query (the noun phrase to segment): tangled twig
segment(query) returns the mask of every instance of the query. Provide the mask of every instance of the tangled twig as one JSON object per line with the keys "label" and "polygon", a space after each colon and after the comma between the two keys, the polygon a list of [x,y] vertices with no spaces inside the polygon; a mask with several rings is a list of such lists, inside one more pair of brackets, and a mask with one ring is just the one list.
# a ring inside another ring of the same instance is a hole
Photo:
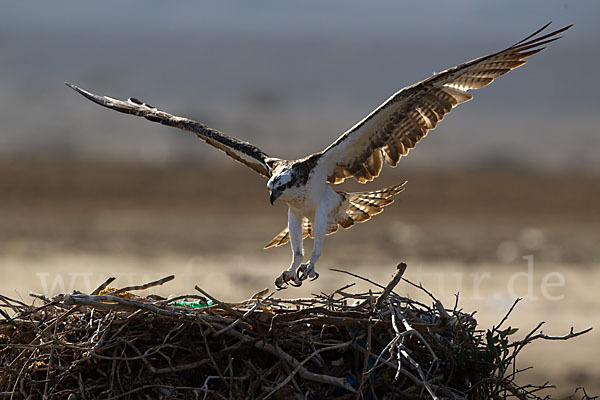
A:
{"label": "tangled twig", "polygon": [[[149,283],[116,289],[107,286],[115,279],[110,278],[90,294],[77,292],[50,297],[31,294],[42,306],[29,305],[0,295],[0,398],[67,398],[71,395],[81,398],[151,398],[162,397],[191,398],[356,398],[423,398],[483,399],[506,394],[521,399],[538,399],[536,393],[548,384],[518,386],[513,379],[522,370],[508,369],[524,346],[536,340],[567,340],[589,332],[572,330],[565,336],[550,336],[541,332],[542,322],[522,340],[511,343],[499,341],[503,348],[489,347],[496,336],[503,338],[512,330],[498,330],[508,317],[486,334],[477,328],[473,316],[454,309],[449,311],[426,289],[405,279],[406,264],[401,263],[386,286],[342,269],[336,271],[372,284],[373,288],[364,293],[349,293],[354,281],[333,292],[300,299],[281,299],[263,290],[238,303],[225,303],[196,286],[201,295],[178,296],[170,299],[132,295],[129,291],[147,289],[173,280],[171,276]],[[403,281],[423,290],[433,301],[428,305],[399,295],[393,290]]]}

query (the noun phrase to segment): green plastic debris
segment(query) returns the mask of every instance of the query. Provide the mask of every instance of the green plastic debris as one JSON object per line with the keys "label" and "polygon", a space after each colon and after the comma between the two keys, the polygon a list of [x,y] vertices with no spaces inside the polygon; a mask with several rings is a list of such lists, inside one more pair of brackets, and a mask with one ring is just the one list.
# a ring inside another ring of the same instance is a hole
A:
{"label": "green plastic debris", "polygon": [[187,301],[186,301],[179,300],[168,303],[168,305],[173,306],[187,307],[198,308],[202,308],[210,306],[214,304],[212,300],[204,301],[203,300]]}

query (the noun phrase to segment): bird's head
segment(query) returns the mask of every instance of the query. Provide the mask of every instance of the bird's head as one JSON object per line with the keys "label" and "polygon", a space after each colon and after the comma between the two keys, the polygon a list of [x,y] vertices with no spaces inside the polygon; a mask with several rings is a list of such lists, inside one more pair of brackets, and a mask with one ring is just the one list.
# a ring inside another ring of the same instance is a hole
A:
{"label": "bird's head", "polygon": [[275,168],[272,176],[267,183],[267,187],[269,191],[270,195],[270,200],[271,204],[272,204],[293,185],[294,179],[294,171],[292,167],[286,167]]}

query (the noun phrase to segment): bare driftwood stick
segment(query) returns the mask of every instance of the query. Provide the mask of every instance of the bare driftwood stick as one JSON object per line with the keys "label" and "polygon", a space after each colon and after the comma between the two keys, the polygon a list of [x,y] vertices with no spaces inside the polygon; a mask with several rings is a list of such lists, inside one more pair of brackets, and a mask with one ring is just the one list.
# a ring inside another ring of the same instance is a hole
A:
{"label": "bare driftwood stick", "polygon": [[435,307],[439,313],[442,319],[442,321],[446,322],[451,320],[452,318],[448,313],[442,303],[438,300],[436,300],[434,304]]}
{"label": "bare driftwood stick", "polygon": [[559,336],[549,336],[540,331],[538,334],[533,334],[546,322],[542,321],[525,337],[525,339],[511,343],[509,346],[514,347],[521,346],[523,345],[539,339],[548,340],[568,340],[580,336],[589,332],[593,329],[592,327],[576,332],[575,333],[573,327],[570,328],[570,332],[568,334]]}
{"label": "bare driftwood stick", "polygon": [[97,295],[98,294],[107,287],[111,283],[117,278],[113,277],[109,277],[106,281],[99,286],[93,291],[89,294],[93,295]]}
{"label": "bare driftwood stick", "polygon": [[196,285],[194,289],[198,291],[218,305],[229,312],[240,317],[244,315],[238,311],[233,309],[232,307],[225,303],[215,298],[198,286]]}
{"label": "bare driftwood stick", "polygon": [[401,263],[397,265],[397,269],[392,279],[384,289],[380,296],[377,299],[375,305],[376,309],[382,309],[383,303],[389,295],[394,289],[400,281],[407,267],[406,263]]}
{"label": "bare driftwood stick", "polygon": [[112,295],[98,295],[72,294],[74,295],[66,294],[63,301],[64,305],[74,305],[74,304],[91,306],[95,308],[110,310],[127,310],[144,309],[159,314],[169,316],[178,316],[177,312],[162,308],[161,308],[151,303],[131,300]]}
{"label": "bare driftwood stick", "polygon": [[495,328],[498,329],[503,325],[503,324],[509,317],[518,303],[524,299],[517,297],[507,312]]}
{"label": "bare driftwood stick", "polygon": [[117,295],[124,292],[135,290],[144,290],[153,287],[161,285],[174,279],[175,277],[173,274],[168,276],[161,279],[144,284],[125,287],[111,292],[106,294],[113,295]]}
{"label": "bare driftwood stick", "polygon": [[385,289],[385,287],[367,278],[361,276],[344,270],[332,268],[329,269],[329,270],[349,275],[356,278],[360,279],[369,283],[382,289]]}
{"label": "bare driftwood stick", "polygon": [[[407,352],[403,342],[405,336],[417,332],[406,322],[404,321],[405,332],[401,332],[397,325],[396,316],[399,312],[390,304],[392,326],[397,335],[395,343],[397,347],[397,356],[398,368],[395,377],[396,381],[399,377],[401,372],[401,361],[402,357],[409,361],[412,366],[416,369],[423,384],[433,399],[438,400],[438,398],[426,378],[419,363],[414,360]],[[435,361],[437,361],[436,353],[431,352],[435,358]]]}
{"label": "bare driftwood stick", "polygon": [[274,292],[273,292],[267,297],[261,301],[259,301],[250,309],[239,318],[237,319],[228,326],[216,332],[215,335],[217,336],[233,328],[250,316],[254,311],[266,301],[267,301],[273,296]]}

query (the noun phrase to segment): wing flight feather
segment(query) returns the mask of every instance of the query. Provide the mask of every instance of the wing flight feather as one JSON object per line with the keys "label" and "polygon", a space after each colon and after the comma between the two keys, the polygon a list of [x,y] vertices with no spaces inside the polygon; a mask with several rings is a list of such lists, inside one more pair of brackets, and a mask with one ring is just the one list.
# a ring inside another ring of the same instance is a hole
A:
{"label": "wing flight feather", "polygon": [[400,90],[320,153],[320,162],[326,163],[328,170],[328,181],[337,184],[352,176],[360,183],[371,181],[379,175],[384,161],[392,167],[396,166],[402,156],[406,154],[457,105],[472,99],[472,95],[468,91],[489,85],[494,79],[524,64],[524,59],[544,49],[544,45],[561,38],[557,35],[571,27],[571,25],[541,36],[535,37],[550,25],[550,22],[536,32],[505,50],[476,59],[436,74],[418,83]]}
{"label": "wing flight feather", "polygon": [[197,137],[214,147],[224,152],[229,156],[247,166],[262,175],[271,177],[271,169],[268,162],[274,160],[257,147],[249,143],[229,136],[215,129],[210,128],[199,122],[186,118],[179,117],[160,110],[135,98],[130,98],[126,101],[116,99],[105,96],[96,95],[74,85],[67,83],[65,84],[90,100],[100,105],[119,112],[143,117],[149,120],[195,133]]}

